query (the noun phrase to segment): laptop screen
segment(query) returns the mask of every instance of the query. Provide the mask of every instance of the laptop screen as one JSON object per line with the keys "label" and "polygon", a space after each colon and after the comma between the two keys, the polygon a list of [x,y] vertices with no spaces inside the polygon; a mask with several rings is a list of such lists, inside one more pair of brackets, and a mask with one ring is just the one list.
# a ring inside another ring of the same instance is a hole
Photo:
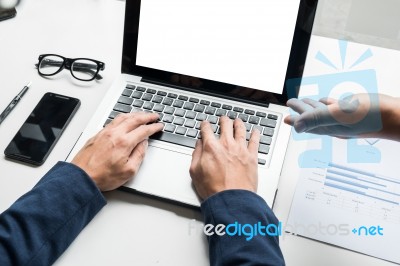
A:
{"label": "laptop screen", "polygon": [[[304,31],[304,36],[310,33],[299,28],[298,17],[300,0],[265,1],[261,0],[178,0],[171,1],[163,0],[127,0],[125,24],[123,72],[142,76],[144,80],[170,85],[177,85],[185,88],[230,98],[236,98],[262,104],[275,103],[284,103],[287,99],[284,89],[285,80],[289,75],[288,65],[294,69],[292,77],[299,77],[301,66],[304,62],[309,39],[304,37],[306,44],[297,55],[293,55],[292,43],[300,47],[300,41],[293,38],[295,31]],[[294,62],[301,65],[290,66]],[[309,17],[314,15],[310,12]]]}

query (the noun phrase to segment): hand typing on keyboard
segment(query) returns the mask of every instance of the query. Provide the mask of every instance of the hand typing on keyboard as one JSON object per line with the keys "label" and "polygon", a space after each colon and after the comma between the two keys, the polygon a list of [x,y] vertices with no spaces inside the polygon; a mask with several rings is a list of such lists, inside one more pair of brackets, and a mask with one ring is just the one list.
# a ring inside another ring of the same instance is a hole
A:
{"label": "hand typing on keyboard", "polygon": [[248,190],[253,192],[257,192],[258,176],[258,152],[260,137],[260,133],[257,129],[252,132],[249,142],[246,142],[246,128],[241,119],[232,120],[225,116],[220,119],[221,134],[217,139],[210,124],[207,120],[201,124],[201,133],[202,139],[197,141],[193,154],[190,172],[194,185],[200,197],[205,199],[217,193],[225,190],[236,189]]}
{"label": "hand typing on keyboard", "polygon": [[159,118],[158,114],[140,113],[134,113],[130,114],[123,114],[119,115],[94,137],[90,139],[76,156],[72,162],[86,172],[92,179],[101,191],[107,191],[115,189],[127,182],[130,178],[136,174],[144,158],[148,143],[147,139],[155,133],[163,129],[163,124],[159,123],[153,123]]}

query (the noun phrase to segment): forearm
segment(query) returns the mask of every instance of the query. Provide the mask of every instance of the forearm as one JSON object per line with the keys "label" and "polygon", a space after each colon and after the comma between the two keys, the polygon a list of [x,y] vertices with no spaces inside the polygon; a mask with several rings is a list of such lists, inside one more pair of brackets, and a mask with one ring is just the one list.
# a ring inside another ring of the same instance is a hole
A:
{"label": "forearm", "polygon": [[272,235],[275,233],[280,234],[274,228],[278,228],[278,221],[263,199],[251,192],[242,190],[229,190],[217,194],[206,200],[202,205],[202,211],[204,218],[204,223],[214,225],[223,224],[225,225],[237,223],[243,225],[248,224],[250,225],[259,224],[263,226],[274,224],[274,226],[270,231],[271,235],[261,235],[259,233],[250,239],[244,235],[238,236],[230,236],[226,234],[221,236],[215,234],[209,237],[209,243],[210,265],[284,265],[284,260],[278,242],[278,236]]}
{"label": "forearm", "polygon": [[59,163],[48,172],[31,191],[27,193],[14,203],[10,208],[0,215],[0,265],[50,265],[63,253],[81,231],[107,202],[91,180],[82,170],[68,163]]}

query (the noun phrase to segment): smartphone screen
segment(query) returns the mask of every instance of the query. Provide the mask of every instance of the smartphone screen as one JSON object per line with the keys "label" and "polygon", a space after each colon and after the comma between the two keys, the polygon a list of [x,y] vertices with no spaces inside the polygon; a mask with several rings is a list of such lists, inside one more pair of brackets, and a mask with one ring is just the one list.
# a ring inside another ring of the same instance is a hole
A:
{"label": "smartphone screen", "polygon": [[35,165],[42,165],[48,156],[80,105],[80,101],[78,99],[52,93],[46,93],[34,109],[15,136],[6,149],[5,152],[6,157]]}

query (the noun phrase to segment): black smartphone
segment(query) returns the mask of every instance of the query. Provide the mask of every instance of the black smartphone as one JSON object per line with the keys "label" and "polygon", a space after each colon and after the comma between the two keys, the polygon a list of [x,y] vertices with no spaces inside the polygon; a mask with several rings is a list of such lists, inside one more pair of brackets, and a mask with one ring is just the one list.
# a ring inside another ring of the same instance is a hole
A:
{"label": "black smartphone", "polygon": [[46,93],[34,109],[17,133],[4,152],[7,158],[24,162],[30,164],[38,166],[43,164],[70,121],[80,106],[80,100],[75,98],[65,96],[52,93]]}
{"label": "black smartphone", "polygon": [[15,8],[7,9],[0,8],[0,21],[8,19],[15,17],[17,13]]}

